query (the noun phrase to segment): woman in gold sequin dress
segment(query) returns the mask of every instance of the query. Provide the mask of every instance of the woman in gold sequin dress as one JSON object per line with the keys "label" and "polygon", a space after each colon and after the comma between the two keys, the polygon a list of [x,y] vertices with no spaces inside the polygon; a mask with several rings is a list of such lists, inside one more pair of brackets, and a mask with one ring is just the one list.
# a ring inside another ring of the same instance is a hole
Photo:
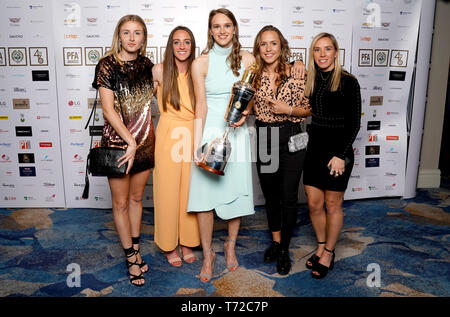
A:
{"label": "woman in gold sequin dress", "polygon": [[130,281],[133,285],[142,286],[146,282],[142,273],[148,271],[148,266],[143,260],[139,251],[139,242],[142,213],[142,199],[144,190],[154,164],[154,147],[155,141],[154,130],[151,118],[151,102],[153,95],[152,62],[145,56],[147,33],[146,25],[141,17],[134,15],[126,15],[119,20],[115,29],[110,51],[101,59],[96,67],[93,87],[98,88],[103,111],[104,123],[101,145],[126,148],[126,154],[119,159],[118,166],[128,162],[127,174],[122,177],[108,177],[111,194],[114,220],[125,255]]}

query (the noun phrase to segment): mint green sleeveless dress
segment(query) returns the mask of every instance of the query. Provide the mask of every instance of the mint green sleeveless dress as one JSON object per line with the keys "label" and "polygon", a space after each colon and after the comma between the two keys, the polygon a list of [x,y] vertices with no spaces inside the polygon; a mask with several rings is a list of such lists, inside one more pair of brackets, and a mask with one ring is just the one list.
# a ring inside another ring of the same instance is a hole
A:
{"label": "mint green sleeveless dress", "polygon": [[[246,122],[243,126],[231,130],[228,136],[232,148],[230,157],[224,171],[224,177],[204,170],[193,163],[191,170],[191,175],[188,208],[188,212],[198,212],[214,210],[221,219],[229,219],[254,214],[251,156],[250,138]],[[241,64],[240,75],[236,77],[226,62],[226,58],[231,53],[231,48],[222,48],[216,44],[209,52],[209,62],[208,73],[205,80],[206,96],[208,110],[201,144],[208,143],[218,137],[222,137],[226,127],[225,115],[231,94],[232,85],[240,79],[245,69]]]}

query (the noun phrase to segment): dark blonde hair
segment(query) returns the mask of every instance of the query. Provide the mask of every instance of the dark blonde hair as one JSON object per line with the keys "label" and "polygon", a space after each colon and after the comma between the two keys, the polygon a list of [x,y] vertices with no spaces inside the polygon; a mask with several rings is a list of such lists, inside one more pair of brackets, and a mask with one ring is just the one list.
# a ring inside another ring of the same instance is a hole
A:
{"label": "dark blonde hair", "polygon": [[219,13],[223,14],[229,18],[232,22],[234,27],[234,33],[232,39],[232,50],[230,54],[227,58],[227,60],[234,75],[239,77],[239,70],[241,66],[241,62],[242,58],[240,55],[241,45],[239,41],[239,29],[236,18],[230,10],[224,8],[220,8],[215,10],[211,10],[209,14],[208,25],[208,31],[207,48],[202,53],[206,53],[210,51],[213,47],[215,41],[211,33],[212,21],[213,17]]}
{"label": "dark blonde hair", "polygon": [[278,75],[279,75],[275,82],[276,88],[288,77],[289,63],[290,52],[288,43],[287,41],[279,30],[279,29],[271,25],[266,25],[259,31],[255,38],[253,50],[253,54],[255,57],[255,61],[257,66],[256,70],[255,83],[255,88],[259,88],[261,84],[261,76],[264,69],[265,63],[260,54],[259,50],[261,42],[261,38],[264,32],[271,31],[275,32],[278,36],[280,41],[280,55],[278,59],[278,64],[275,70]]}
{"label": "dark blonde hair", "polygon": [[185,31],[189,34],[191,43],[191,51],[187,61],[188,61],[188,69],[187,73],[188,79],[189,95],[192,105],[195,110],[195,98],[191,73],[191,65],[195,57],[195,39],[193,34],[189,28],[182,26],[178,26],[173,29],[169,36],[166,47],[163,64],[163,90],[162,103],[164,111],[168,110],[166,105],[169,97],[169,102],[176,110],[180,110],[180,97],[177,80],[178,76],[178,69],[175,62],[173,46],[173,38],[175,33],[179,30]]}
{"label": "dark blonde hair", "polygon": [[113,55],[114,59],[120,64],[124,64],[119,58],[119,54],[121,50],[120,37],[120,30],[123,25],[127,22],[132,21],[140,23],[142,25],[144,34],[144,40],[143,44],[138,53],[139,55],[146,56],[147,34],[147,30],[146,25],[144,21],[140,16],[136,15],[125,15],[118,21],[114,31],[111,47],[109,51],[105,53],[104,57],[108,56]]}
{"label": "dark blonde hair", "polygon": [[315,36],[311,43],[309,51],[308,74],[305,89],[305,95],[309,97],[314,91],[314,85],[317,74],[318,69],[316,67],[314,56],[314,48],[318,41],[323,38],[329,38],[331,41],[337,53],[334,62],[334,71],[332,75],[329,87],[331,91],[335,91],[338,89],[341,77],[344,71],[341,66],[339,52],[339,47],[338,43],[336,39],[332,34],[323,32]]}

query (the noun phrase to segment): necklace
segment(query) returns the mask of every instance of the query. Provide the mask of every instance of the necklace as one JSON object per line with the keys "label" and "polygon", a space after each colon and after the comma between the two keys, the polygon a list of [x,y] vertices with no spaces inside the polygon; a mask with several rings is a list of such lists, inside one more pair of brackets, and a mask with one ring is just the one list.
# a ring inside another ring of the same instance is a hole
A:
{"label": "necklace", "polygon": [[329,78],[331,74],[331,72],[327,72],[329,73],[325,76],[325,79],[322,71],[319,71],[319,74],[322,80],[323,81],[327,81]]}

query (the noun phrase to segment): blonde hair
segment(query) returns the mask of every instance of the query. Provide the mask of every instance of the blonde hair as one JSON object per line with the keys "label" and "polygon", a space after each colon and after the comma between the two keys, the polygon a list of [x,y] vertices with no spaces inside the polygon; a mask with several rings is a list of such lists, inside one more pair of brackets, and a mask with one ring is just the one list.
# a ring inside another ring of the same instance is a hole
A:
{"label": "blonde hair", "polygon": [[323,38],[329,38],[331,41],[337,53],[334,62],[334,71],[331,78],[330,85],[330,90],[334,92],[338,89],[343,71],[340,60],[338,43],[336,39],[332,34],[323,32],[315,36],[311,43],[309,50],[308,73],[305,89],[305,95],[308,97],[312,95],[314,91],[314,85],[318,70],[315,63],[314,54],[314,48],[319,40]]}
{"label": "blonde hair", "polygon": [[239,70],[241,66],[241,62],[242,58],[240,55],[241,45],[239,41],[239,29],[237,21],[234,15],[230,10],[223,8],[218,9],[210,11],[208,22],[208,31],[207,48],[201,53],[207,53],[213,48],[215,41],[210,31],[212,27],[212,20],[214,16],[220,13],[225,15],[232,21],[234,28],[234,33],[232,39],[232,50],[230,54],[227,58],[227,60],[234,75],[239,77]]}
{"label": "blonde hair", "polygon": [[127,22],[132,21],[140,23],[143,28],[144,34],[144,40],[143,44],[139,50],[137,54],[144,56],[146,55],[147,35],[147,29],[144,20],[140,16],[136,15],[125,15],[118,21],[114,31],[111,47],[109,51],[104,54],[103,58],[112,55],[117,62],[122,65],[124,63],[119,59],[119,54],[121,50],[120,37],[120,30],[123,25]]}

